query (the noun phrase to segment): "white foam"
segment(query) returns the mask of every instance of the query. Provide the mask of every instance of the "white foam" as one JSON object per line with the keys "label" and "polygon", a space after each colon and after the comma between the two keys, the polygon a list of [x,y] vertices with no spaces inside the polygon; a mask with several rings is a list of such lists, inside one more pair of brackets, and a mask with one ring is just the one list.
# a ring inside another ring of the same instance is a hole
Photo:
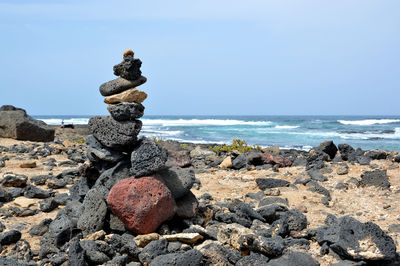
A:
{"label": "white foam", "polygon": [[64,124],[84,125],[88,123],[89,119],[90,118],[78,118],[62,119],[58,119],[52,118],[54,119],[37,119],[43,121],[47,124],[50,125],[61,125],[62,121],[64,121]]}
{"label": "white foam", "polygon": [[365,126],[377,124],[382,124],[395,123],[400,122],[400,119],[367,119],[365,120],[338,120],[339,123],[346,125],[358,125]]}
{"label": "white foam", "polygon": [[179,135],[183,132],[178,130],[176,131],[169,131],[155,130],[149,129],[145,129],[140,132],[145,133],[147,133],[145,134],[157,136],[159,135],[174,136]]}
{"label": "white foam", "polygon": [[298,128],[301,126],[296,126],[282,125],[283,126],[278,125],[273,128],[280,129],[293,129]]}
{"label": "white foam", "polygon": [[155,125],[164,126],[194,126],[211,125],[220,126],[243,125],[268,125],[273,122],[267,121],[253,121],[233,120],[229,119],[225,120],[219,119],[178,119],[174,120],[156,119],[143,119],[142,121],[145,126]]}

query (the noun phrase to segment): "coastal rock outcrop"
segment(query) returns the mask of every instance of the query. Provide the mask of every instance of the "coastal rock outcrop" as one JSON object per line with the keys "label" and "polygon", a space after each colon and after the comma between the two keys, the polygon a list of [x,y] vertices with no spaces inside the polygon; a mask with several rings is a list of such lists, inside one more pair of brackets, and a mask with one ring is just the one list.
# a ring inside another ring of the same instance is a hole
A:
{"label": "coastal rock outcrop", "polygon": [[55,130],[47,125],[45,122],[37,120],[27,115],[25,110],[8,105],[0,107],[0,137],[7,138],[11,138],[19,140],[24,140],[44,142],[49,142],[54,140]]}

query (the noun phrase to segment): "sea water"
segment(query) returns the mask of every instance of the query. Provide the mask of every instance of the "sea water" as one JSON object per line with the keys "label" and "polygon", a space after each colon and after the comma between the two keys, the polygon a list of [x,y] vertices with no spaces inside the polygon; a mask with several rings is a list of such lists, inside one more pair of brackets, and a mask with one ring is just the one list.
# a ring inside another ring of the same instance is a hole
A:
{"label": "sea water", "polygon": [[[143,124],[141,135],[154,137],[165,140],[169,139],[183,142],[202,143],[231,143],[232,139],[244,139],[249,145],[256,144],[262,146],[278,145],[282,148],[293,148],[307,150],[326,140],[333,140],[335,144],[346,143],[351,145],[355,148],[370,149],[382,149],[400,151],[400,116],[152,116],[141,117]],[[91,116],[66,116],[33,116],[51,125],[60,125],[63,120],[65,124],[86,124]]]}

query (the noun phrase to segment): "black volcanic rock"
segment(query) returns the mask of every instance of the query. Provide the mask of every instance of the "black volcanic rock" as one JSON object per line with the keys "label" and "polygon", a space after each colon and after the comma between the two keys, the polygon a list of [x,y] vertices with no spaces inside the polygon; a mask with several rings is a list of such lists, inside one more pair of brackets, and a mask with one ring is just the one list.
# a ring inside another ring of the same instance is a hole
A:
{"label": "black volcanic rock", "polygon": [[88,124],[89,130],[98,141],[105,146],[117,150],[128,150],[136,144],[137,140],[137,136],[141,130],[142,124],[141,120],[119,122],[115,120],[108,116],[95,116],[90,119]]}
{"label": "black volcanic rock", "polygon": [[131,174],[135,177],[139,177],[143,176],[150,175],[163,168],[164,168],[165,164],[167,160],[167,154],[165,150],[163,150],[161,146],[152,140],[148,139],[143,139],[138,145],[131,153],[131,162],[132,166],[130,170]]}
{"label": "black volcanic rock", "polygon": [[134,120],[139,118],[143,116],[145,107],[141,104],[132,102],[133,103],[126,103],[110,104],[107,108],[111,115],[115,120],[120,121]]}
{"label": "black volcanic rock", "polygon": [[146,77],[142,76],[141,76],[135,80],[128,80],[123,78],[119,78],[106,82],[101,85],[99,89],[100,93],[104,96],[108,96],[120,93],[126,90],[137,87],[143,84],[147,81]]}
{"label": "black volcanic rock", "polygon": [[128,80],[132,80],[133,81],[137,79],[141,76],[141,72],[140,68],[142,64],[141,60],[140,59],[136,59],[130,54],[128,55],[124,55],[123,61],[119,64],[118,64],[113,67],[114,73],[115,75]]}

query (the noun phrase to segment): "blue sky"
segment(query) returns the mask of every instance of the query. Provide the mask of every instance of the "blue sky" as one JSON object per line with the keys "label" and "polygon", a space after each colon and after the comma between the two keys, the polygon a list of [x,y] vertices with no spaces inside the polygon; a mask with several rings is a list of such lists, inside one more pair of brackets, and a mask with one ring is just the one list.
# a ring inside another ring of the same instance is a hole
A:
{"label": "blue sky", "polygon": [[103,83],[114,78],[112,67],[122,60],[122,52],[130,47],[143,62],[142,71],[149,81],[140,87],[150,95],[144,103],[146,114],[159,115],[326,115],[399,115],[400,83],[400,1],[341,0],[331,1],[312,0],[274,1],[263,0],[177,1],[56,1],[0,0],[0,83],[0,105],[11,104],[25,108],[32,115],[73,114],[107,114],[107,109],[97,88]]}

